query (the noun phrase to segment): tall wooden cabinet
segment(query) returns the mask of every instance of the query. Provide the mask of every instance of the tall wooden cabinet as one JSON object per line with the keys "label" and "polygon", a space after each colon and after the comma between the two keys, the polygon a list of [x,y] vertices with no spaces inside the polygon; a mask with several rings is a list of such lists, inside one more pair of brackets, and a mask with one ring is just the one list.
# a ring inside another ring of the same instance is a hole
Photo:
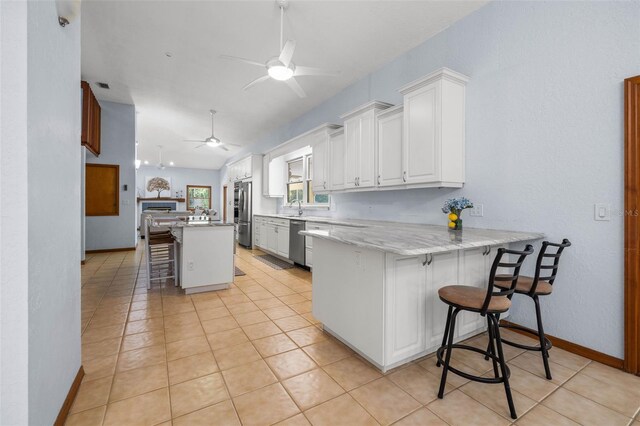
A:
{"label": "tall wooden cabinet", "polygon": [[82,119],[81,144],[96,156],[99,156],[101,145],[101,108],[87,81],[81,81],[82,97]]}

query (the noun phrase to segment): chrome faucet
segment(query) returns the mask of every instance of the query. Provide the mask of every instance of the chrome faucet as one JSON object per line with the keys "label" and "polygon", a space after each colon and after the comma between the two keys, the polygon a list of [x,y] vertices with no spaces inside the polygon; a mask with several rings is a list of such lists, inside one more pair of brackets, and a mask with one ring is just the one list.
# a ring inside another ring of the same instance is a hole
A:
{"label": "chrome faucet", "polygon": [[304,211],[303,210],[301,206],[301,202],[299,199],[295,199],[297,200],[294,200],[289,203],[289,207],[292,207],[295,202],[299,203],[298,204],[298,216],[302,216]]}

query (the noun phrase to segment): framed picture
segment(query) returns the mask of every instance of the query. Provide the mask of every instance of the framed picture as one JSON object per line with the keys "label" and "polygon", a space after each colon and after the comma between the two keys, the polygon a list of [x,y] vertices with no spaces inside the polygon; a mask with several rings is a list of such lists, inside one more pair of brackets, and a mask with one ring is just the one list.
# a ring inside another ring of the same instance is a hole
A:
{"label": "framed picture", "polygon": [[186,196],[187,209],[192,211],[197,208],[202,209],[211,209],[211,186],[187,185],[187,198]]}
{"label": "framed picture", "polygon": [[165,177],[153,176],[151,177],[147,176],[145,188],[146,192],[146,198],[171,198],[171,177]]}

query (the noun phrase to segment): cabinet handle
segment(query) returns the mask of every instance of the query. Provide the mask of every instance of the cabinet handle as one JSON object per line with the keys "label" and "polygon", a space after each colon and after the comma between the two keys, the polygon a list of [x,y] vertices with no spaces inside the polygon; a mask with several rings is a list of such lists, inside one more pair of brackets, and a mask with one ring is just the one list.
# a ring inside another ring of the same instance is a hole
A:
{"label": "cabinet handle", "polygon": [[483,251],[482,255],[485,256],[486,256],[487,252],[487,247],[485,246],[483,250]]}
{"label": "cabinet handle", "polygon": [[423,266],[427,266],[431,264],[433,260],[433,258],[432,254],[425,254],[425,259],[422,263]]}
{"label": "cabinet handle", "polygon": [[406,171],[403,171],[403,178],[402,176],[403,182],[406,182],[407,181],[406,176]]}
{"label": "cabinet handle", "polygon": [[488,255],[491,253],[491,246],[488,246],[487,256]]}
{"label": "cabinet handle", "polygon": [[323,188],[326,189],[326,180],[323,184]]}
{"label": "cabinet handle", "polygon": [[380,185],[381,176],[379,175],[378,174],[377,180],[377,184]]}

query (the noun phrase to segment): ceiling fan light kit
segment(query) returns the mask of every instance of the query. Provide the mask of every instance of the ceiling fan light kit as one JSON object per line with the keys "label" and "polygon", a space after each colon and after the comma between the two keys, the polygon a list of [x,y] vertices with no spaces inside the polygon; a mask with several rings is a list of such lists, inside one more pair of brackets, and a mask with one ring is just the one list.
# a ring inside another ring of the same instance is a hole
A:
{"label": "ceiling fan light kit", "polygon": [[288,40],[285,44],[283,31],[284,21],[284,12],[288,6],[288,0],[276,0],[276,4],[280,9],[280,55],[270,59],[265,63],[239,57],[226,55],[219,56],[224,59],[234,60],[256,66],[266,68],[267,74],[259,77],[255,79],[243,87],[245,91],[257,84],[270,79],[277,81],[283,81],[301,98],[305,98],[306,94],[295,78],[297,76],[334,76],[340,72],[318,68],[301,66],[297,68],[291,60],[293,56],[296,46],[296,42],[292,40]]}

